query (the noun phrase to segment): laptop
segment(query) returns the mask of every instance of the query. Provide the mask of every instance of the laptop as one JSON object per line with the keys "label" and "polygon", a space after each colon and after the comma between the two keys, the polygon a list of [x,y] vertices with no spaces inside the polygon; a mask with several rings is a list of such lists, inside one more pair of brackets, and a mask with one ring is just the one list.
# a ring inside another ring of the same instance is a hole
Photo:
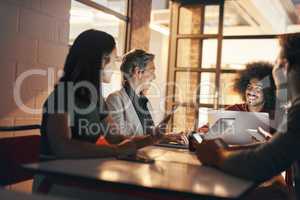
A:
{"label": "laptop", "polygon": [[270,122],[268,113],[256,112],[227,111],[211,111],[208,113],[209,133],[205,134],[204,139],[208,139],[221,138],[228,144],[237,145],[253,143],[253,139],[256,130],[260,127],[269,132],[269,126]]}

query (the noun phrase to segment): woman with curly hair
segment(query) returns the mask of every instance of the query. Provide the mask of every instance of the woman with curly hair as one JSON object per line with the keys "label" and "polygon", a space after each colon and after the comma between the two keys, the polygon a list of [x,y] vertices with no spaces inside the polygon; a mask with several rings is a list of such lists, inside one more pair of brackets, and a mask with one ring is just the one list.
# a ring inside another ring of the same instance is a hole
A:
{"label": "woman with curly hair", "polygon": [[[234,90],[239,93],[245,102],[240,104],[236,104],[226,107],[225,110],[233,111],[256,112],[264,112],[269,113],[270,118],[272,119],[274,118],[275,100],[276,102],[275,91],[275,86],[272,74],[273,65],[271,63],[262,61],[253,62],[246,64],[246,69],[239,72],[238,77],[235,81],[234,86]],[[204,133],[208,132],[208,126],[204,125],[197,130]]]}
{"label": "woman with curly hair", "polygon": [[237,104],[227,107],[226,110],[240,111],[253,112],[265,112],[269,113],[270,117],[273,118],[275,106],[275,86],[274,81],[272,77],[272,73],[273,65],[270,63],[261,61],[259,62],[254,62],[246,64],[246,69],[240,72],[238,77],[235,81],[234,90],[238,92],[246,103]]}

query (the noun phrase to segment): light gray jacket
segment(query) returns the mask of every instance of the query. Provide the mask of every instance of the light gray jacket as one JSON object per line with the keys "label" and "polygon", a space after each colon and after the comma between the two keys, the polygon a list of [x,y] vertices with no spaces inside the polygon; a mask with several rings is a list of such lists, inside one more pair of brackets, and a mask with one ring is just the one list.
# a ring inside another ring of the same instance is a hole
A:
{"label": "light gray jacket", "polygon": [[[124,135],[125,136],[131,136],[144,135],[147,133],[144,133],[142,125],[136,112],[133,104],[130,98],[124,88],[122,88],[122,89],[111,94],[107,97],[106,102],[109,111],[115,123],[119,126],[120,130],[120,134]],[[155,121],[153,113],[153,109],[149,101],[147,106],[155,124]]]}

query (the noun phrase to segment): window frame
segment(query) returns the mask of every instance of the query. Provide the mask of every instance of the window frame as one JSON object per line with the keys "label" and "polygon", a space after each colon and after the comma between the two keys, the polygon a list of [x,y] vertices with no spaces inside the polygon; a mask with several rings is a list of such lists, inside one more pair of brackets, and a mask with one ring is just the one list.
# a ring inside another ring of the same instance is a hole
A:
{"label": "window frame", "polygon": [[[221,105],[219,101],[220,101],[220,84],[221,74],[225,73],[229,73],[236,74],[241,70],[227,69],[221,69],[222,53],[222,48],[223,40],[238,39],[275,39],[279,36],[275,34],[263,35],[223,35],[224,22],[224,18],[225,0],[218,0],[210,1],[204,0],[200,1],[192,0],[187,1],[173,1],[170,7],[171,11],[170,37],[169,44],[169,56],[167,78],[168,83],[174,83],[176,80],[176,72],[198,72],[199,74],[197,82],[197,86],[201,82],[200,78],[202,72],[211,72],[215,73],[215,91],[214,98],[215,100],[213,104],[201,104],[199,100],[200,96],[200,87],[197,87],[197,93],[196,102],[175,102],[175,86],[172,84],[166,88],[166,94],[167,100],[165,103],[165,109],[168,113],[175,106],[179,105],[183,107],[193,107],[195,110],[195,128],[198,126],[199,108],[203,107],[217,109],[223,108],[229,105]],[[197,4],[202,6],[200,15],[201,19],[201,23],[200,28],[201,32],[198,34],[179,34],[180,7],[185,5],[189,5],[192,4]],[[199,39],[200,43],[199,54],[199,63],[198,67],[177,67],[177,60],[178,40],[181,39]],[[203,43],[204,39],[217,39],[217,49],[216,68],[206,69],[202,68],[202,59]],[[218,33],[214,34],[205,34],[203,33],[205,21],[205,5],[219,5],[219,14]],[[172,118],[171,122],[171,130],[174,126],[174,121]]]}
{"label": "window frame", "polygon": [[97,10],[103,12],[107,14],[115,17],[125,22],[125,36],[124,47],[123,54],[129,50],[130,44],[131,26],[131,22],[130,24],[131,18],[131,10],[132,0],[126,0],[127,6],[126,10],[126,14],[120,13],[111,9],[111,8],[104,6],[96,2],[89,0],[74,0],[84,5]]}

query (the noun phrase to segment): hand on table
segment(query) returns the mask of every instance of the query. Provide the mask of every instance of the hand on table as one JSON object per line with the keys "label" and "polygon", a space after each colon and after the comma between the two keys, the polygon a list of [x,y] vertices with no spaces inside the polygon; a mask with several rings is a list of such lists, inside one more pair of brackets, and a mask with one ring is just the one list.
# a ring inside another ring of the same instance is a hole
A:
{"label": "hand on table", "polygon": [[196,154],[199,160],[202,164],[218,167],[221,166],[223,161],[225,157],[225,153],[227,152],[226,148],[224,145],[224,141],[221,139],[214,139],[212,140],[203,140],[203,142],[201,144],[197,144],[196,147]]}
{"label": "hand on table", "polygon": [[120,157],[124,156],[135,155],[137,152],[137,148],[135,142],[134,142],[130,140],[127,139],[123,141],[117,145],[117,156],[121,156]]}

